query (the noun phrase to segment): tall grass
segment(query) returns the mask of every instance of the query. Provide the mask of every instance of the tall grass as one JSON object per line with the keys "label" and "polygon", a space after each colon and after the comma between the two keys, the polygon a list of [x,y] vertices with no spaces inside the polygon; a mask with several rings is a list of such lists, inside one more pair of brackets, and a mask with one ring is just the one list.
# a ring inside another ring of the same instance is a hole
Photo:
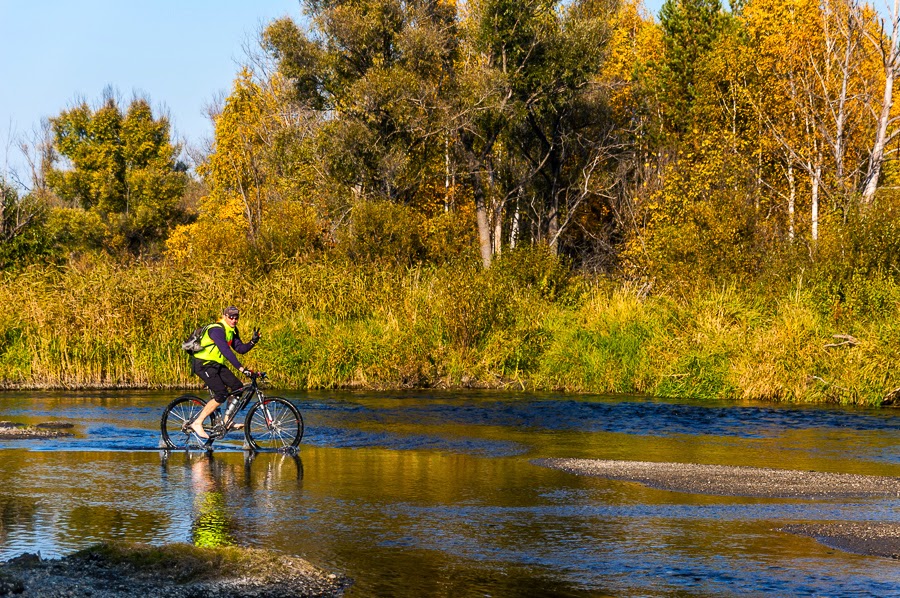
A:
{"label": "tall grass", "polygon": [[[798,282],[766,297],[729,286],[697,291],[688,297],[646,296],[628,285],[577,277],[554,259],[534,255],[519,259],[511,255],[486,272],[471,264],[370,268],[345,261],[290,263],[260,276],[145,263],[125,265],[97,259],[2,274],[0,300],[7,310],[0,324],[0,385],[5,388],[166,387],[196,386],[179,343],[195,326],[215,319],[225,305],[242,307],[241,331],[261,327],[264,341],[243,360],[251,367],[270,371],[277,386],[303,388],[506,387],[600,393],[639,393],[680,397],[876,403],[900,382],[893,365],[900,346],[900,288],[887,280],[858,281],[844,289],[841,302],[834,303],[827,291]],[[834,334],[853,334],[859,345],[826,349]]]}

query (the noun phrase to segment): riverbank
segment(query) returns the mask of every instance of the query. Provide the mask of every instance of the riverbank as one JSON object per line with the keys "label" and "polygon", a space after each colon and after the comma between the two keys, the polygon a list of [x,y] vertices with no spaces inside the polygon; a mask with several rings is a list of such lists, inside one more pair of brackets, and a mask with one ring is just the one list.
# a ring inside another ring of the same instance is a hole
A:
{"label": "riverbank", "polygon": [[25,554],[0,565],[0,595],[15,595],[48,598],[79,596],[98,598],[185,598],[196,596],[278,598],[301,597],[329,598],[342,596],[348,584],[348,580],[314,566],[303,559],[252,548],[199,548],[185,544],[174,544],[161,547],[120,543],[104,543],[57,560],[43,560],[37,555]]}
{"label": "riverbank", "polygon": [[833,548],[862,555],[886,557],[894,559],[900,559],[900,523],[845,522],[826,524],[798,524],[785,526],[780,530],[789,533],[810,537]]}
{"label": "riverbank", "polygon": [[574,274],[554,259],[532,258],[527,262],[499,262],[487,272],[469,264],[377,270],[343,262],[289,262],[261,275],[240,274],[224,279],[216,273],[181,269],[169,263],[118,264],[99,260],[3,273],[0,298],[9,309],[0,327],[0,389],[195,388],[180,342],[197,326],[212,321],[226,304],[242,307],[241,330],[262,329],[262,343],[244,359],[251,368],[269,371],[275,387],[309,389],[495,388],[586,393],[629,393],[677,398],[740,399],[879,405],[900,383],[893,361],[900,352],[900,288],[889,279],[861,280],[837,292],[799,280],[765,291],[737,287],[699,288],[687,297]]}

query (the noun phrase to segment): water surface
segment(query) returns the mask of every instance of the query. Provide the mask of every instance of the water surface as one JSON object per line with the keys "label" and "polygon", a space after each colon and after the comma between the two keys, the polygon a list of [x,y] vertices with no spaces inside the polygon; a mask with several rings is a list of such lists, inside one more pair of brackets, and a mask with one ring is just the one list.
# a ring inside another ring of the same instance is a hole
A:
{"label": "water surface", "polygon": [[159,414],[173,393],[101,392],[92,393],[8,393],[3,395],[1,419],[30,423],[53,420],[75,423],[75,437],[40,441],[3,441],[0,468],[0,559],[38,550],[45,557],[59,557],[101,540],[120,539],[152,543],[193,542],[202,545],[236,544],[263,547],[301,556],[356,580],[349,596],[599,596],[816,595],[897,595],[900,567],[896,561],[841,552],[777,529],[794,522],[897,521],[900,502],[894,499],[812,500],[718,497],[656,490],[632,483],[581,477],[533,465],[533,458],[554,457],[671,461],[900,476],[900,424],[893,410],[662,401],[641,398],[489,393],[285,393],[302,411],[308,428],[298,457],[244,453],[239,434],[220,444],[212,455],[159,451]]}

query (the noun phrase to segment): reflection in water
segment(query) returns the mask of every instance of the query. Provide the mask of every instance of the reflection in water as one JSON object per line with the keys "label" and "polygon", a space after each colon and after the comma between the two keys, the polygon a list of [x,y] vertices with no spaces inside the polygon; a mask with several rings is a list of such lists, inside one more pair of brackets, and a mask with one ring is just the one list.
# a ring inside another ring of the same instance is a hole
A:
{"label": "reflection in water", "polygon": [[211,548],[236,545],[234,539],[231,535],[232,519],[228,512],[222,487],[233,483],[228,470],[214,460],[212,452],[195,460],[191,467],[191,477],[194,495],[194,522],[192,528],[192,541],[195,546]]}
{"label": "reflection in water", "polygon": [[33,530],[36,513],[36,505],[34,500],[24,499],[14,496],[5,496],[0,501],[0,543],[6,543],[9,539],[10,530],[14,530],[23,529],[29,531]]}
{"label": "reflection in water", "polygon": [[[251,494],[254,492],[274,489],[283,481],[302,482],[303,472],[302,461],[298,455],[276,454],[266,454],[261,457],[259,453],[248,451],[244,453],[242,473],[233,459],[217,459],[212,452],[206,453],[175,452],[175,459],[184,459],[185,467],[189,469],[190,492],[192,501],[190,530],[192,543],[201,547],[215,547],[238,545],[235,535],[245,528],[253,528],[255,521],[239,522],[235,515],[236,506],[228,503],[231,495],[238,496],[241,486],[251,493],[245,497],[251,502],[259,517],[266,517],[264,496]],[[160,451],[163,479],[167,480],[170,474],[169,464],[173,454],[169,451]]]}
{"label": "reflection in water", "polygon": [[250,488],[272,488],[277,481],[295,479],[302,482],[303,474],[303,467],[301,459],[298,453],[290,454],[275,453],[265,454],[261,460],[260,453],[252,451],[244,451],[244,472],[246,485]]}

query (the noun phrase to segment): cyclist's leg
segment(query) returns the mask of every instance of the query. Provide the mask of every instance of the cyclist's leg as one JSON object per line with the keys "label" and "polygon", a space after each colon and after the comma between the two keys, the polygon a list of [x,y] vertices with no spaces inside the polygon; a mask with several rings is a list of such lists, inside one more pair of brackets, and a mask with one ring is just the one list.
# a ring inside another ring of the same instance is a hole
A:
{"label": "cyclist's leg", "polygon": [[227,372],[232,378],[237,379],[226,367],[216,363],[204,364],[198,360],[194,360],[193,367],[193,371],[206,383],[210,390],[212,396],[210,401],[208,401],[191,425],[191,428],[198,437],[205,439],[209,437],[202,427],[203,420],[215,410],[225,399],[229,391],[228,387],[223,379],[222,372]]}
{"label": "cyclist's leg", "polygon": [[220,366],[219,375],[221,381],[227,389],[226,394],[221,396],[227,396],[228,392],[233,392],[243,387],[242,383],[232,371],[227,366]]}

